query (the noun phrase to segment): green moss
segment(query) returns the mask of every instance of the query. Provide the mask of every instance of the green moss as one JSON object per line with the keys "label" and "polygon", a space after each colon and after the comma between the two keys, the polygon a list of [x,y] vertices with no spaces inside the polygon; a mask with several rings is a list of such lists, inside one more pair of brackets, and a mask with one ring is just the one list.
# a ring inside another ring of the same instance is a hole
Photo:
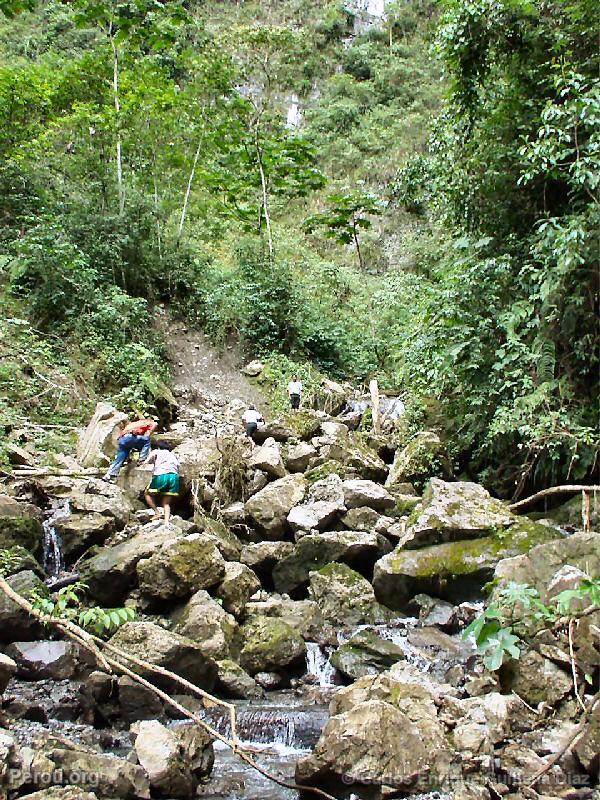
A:
{"label": "green moss", "polygon": [[0,549],[8,549],[16,546],[21,547],[35,555],[41,552],[43,534],[41,522],[33,517],[16,517],[2,516],[0,519]]}
{"label": "green moss", "polygon": [[347,467],[340,462],[329,459],[305,473],[305,478],[308,484],[311,485],[316,482],[325,478],[332,474],[337,474],[343,479],[345,479],[347,472]]}
{"label": "green moss", "polygon": [[308,439],[315,435],[319,428],[320,424],[319,418],[311,411],[299,411],[292,414],[288,414],[283,420],[283,425],[294,433],[298,439]]}

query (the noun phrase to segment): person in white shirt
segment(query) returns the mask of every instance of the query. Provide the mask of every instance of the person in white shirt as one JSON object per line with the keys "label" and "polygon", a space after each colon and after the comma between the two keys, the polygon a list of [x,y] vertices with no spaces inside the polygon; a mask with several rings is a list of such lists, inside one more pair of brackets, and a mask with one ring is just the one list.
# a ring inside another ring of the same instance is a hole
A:
{"label": "person in white shirt", "polygon": [[170,505],[172,496],[178,496],[180,487],[179,468],[179,461],[175,453],[171,452],[172,446],[166,442],[159,442],[151,452],[145,464],[153,464],[153,476],[145,491],[145,500],[154,513],[155,521],[160,519],[157,507],[152,495],[160,495],[162,499],[162,504],[164,511],[164,524],[168,526],[171,512]]}
{"label": "person in white shirt", "polygon": [[257,410],[255,405],[251,404],[242,416],[242,423],[246,433],[253,443],[253,437],[258,428],[259,424],[264,423],[264,419],[261,413]]}
{"label": "person in white shirt", "polygon": [[291,409],[295,411],[299,409],[300,405],[302,389],[302,383],[298,380],[298,376],[294,373],[288,385],[288,392],[290,399]]}

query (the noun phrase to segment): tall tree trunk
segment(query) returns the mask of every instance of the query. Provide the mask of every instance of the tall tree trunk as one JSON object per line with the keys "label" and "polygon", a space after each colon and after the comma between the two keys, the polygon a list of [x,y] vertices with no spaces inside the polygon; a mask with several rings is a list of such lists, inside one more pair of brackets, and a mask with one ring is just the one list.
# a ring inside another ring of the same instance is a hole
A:
{"label": "tall tree trunk", "polygon": [[196,169],[201,149],[202,141],[202,137],[201,135],[196,149],[193,162],[186,189],[176,240],[176,246],[178,247],[182,236],[192,187]]}
{"label": "tall tree trunk", "polygon": [[261,181],[263,201],[263,205],[267,234],[269,254],[270,261],[273,261],[274,250],[269,209],[268,194],[268,188],[262,160],[262,153],[260,145],[259,135],[257,126],[255,140],[256,144],[257,158]]}
{"label": "tall tree trunk", "polygon": [[160,221],[159,213],[158,190],[158,182],[156,172],[156,164],[154,161],[153,172],[154,200],[154,210],[156,221],[157,244],[159,259],[162,260],[162,239]]}
{"label": "tall tree trunk", "polygon": [[119,206],[119,215],[122,216],[124,212],[125,200],[123,181],[122,158],[122,148],[120,128],[120,110],[119,87],[119,67],[118,52],[112,35],[110,41],[113,54],[113,85],[114,103],[116,115],[117,132],[116,153],[117,182]]}

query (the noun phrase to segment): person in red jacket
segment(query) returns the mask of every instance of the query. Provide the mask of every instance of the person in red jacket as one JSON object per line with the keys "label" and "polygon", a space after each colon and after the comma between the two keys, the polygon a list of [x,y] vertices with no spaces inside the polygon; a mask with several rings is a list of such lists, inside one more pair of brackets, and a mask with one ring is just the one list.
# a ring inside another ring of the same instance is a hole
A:
{"label": "person in red jacket", "polygon": [[148,418],[136,420],[128,424],[121,432],[118,439],[118,450],[115,458],[107,472],[103,477],[103,480],[114,482],[119,473],[122,466],[132,451],[135,450],[140,453],[139,460],[141,464],[147,457],[150,450],[150,436],[158,426],[157,420]]}

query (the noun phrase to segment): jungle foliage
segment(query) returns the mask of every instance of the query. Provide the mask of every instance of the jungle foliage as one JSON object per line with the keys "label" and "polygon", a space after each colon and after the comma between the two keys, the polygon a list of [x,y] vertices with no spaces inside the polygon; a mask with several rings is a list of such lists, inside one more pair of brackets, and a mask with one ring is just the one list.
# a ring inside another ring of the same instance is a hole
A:
{"label": "jungle foliage", "polygon": [[437,425],[459,466],[505,496],[566,479],[584,480],[597,470],[599,150],[600,122],[595,6],[590,0],[412,0],[388,3],[384,20],[367,20],[351,3],[161,2],[157,0],[38,0],[36,4],[4,2],[0,19],[0,248],[0,291],[12,319],[25,319],[34,333],[7,327],[0,342],[10,346],[15,331],[20,357],[2,350],[2,374],[20,373],[29,407],[20,407],[7,377],[0,398],[3,417],[34,414],[39,422],[72,411],[76,402],[44,392],[43,379],[22,371],[26,367],[54,380],[27,359],[26,335],[52,351],[50,369],[67,373],[82,400],[80,414],[96,396],[111,397],[131,411],[159,403],[168,379],[160,340],[152,326],[152,305],[162,301],[204,328],[218,344],[236,338],[245,353],[359,382],[377,376],[383,388],[403,393],[414,425]]}

